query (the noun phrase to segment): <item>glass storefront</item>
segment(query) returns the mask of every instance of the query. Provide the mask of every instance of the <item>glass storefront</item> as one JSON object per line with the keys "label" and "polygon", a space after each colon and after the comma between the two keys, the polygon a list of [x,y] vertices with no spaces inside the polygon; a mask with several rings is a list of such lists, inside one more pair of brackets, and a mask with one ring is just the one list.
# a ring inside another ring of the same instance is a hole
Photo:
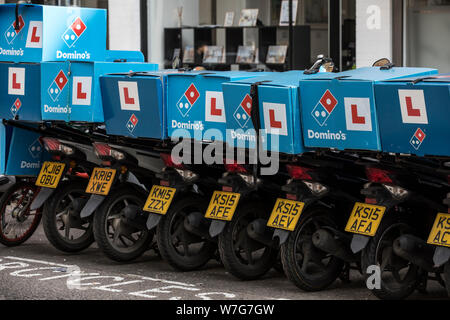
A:
{"label": "glass storefront", "polygon": [[405,62],[407,66],[424,67],[434,67],[445,73],[450,72],[450,48],[449,44],[450,38],[450,0],[409,0],[406,2],[405,15]]}

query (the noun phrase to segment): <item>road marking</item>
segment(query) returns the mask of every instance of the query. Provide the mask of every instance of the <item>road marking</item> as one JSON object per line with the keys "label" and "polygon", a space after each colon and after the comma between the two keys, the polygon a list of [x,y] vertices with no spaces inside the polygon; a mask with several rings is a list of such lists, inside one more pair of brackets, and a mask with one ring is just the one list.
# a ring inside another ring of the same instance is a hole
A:
{"label": "road marking", "polygon": [[[181,300],[180,291],[196,293],[195,297],[205,300],[212,300],[211,296],[219,296],[222,298],[234,299],[236,294],[217,292],[201,292],[205,291],[197,287],[200,284],[193,284],[156,278],[133,274],[124,274],[121,276],[115,276],[103,275],[100,273],[86,273],[75,265],[69,265],[40,260],[10,256],[0,258],[0,263],[6,259],[15,261],[0,264],[0,271],[7,269],[16,269],[8,274],[15,277],[30,278],[34,278],[39,281],[47,281],[67,278],[66,283],[68,290],[76,289],[79,290],[99,290],[117,293],[121,293],[148,299],[160,298],[167,294],[169,300]],[[129,290],[118,289],[118,287],[141,283],[148,281],[164,284],[165,286],[132,292]],[[60,272],[65,274],[41,278],[44,274],[38,271],[49,270],[54,273]],[[106,284],[102,284],[100,280],[108,279],[116,283]],[[39,264],[44,267],[31,267],[30,264]],[[126,279],[126,277],[130,277],[139,278],[136,280]],[[87,282],[95,279],[99,280]]]}
{"label": "road marking", "polygon": [[47,267],[35,268],[18,270],[10,273],[11,276],[21,277],[28,278],[39,276],[43,276],[42,275],[41,273],[25,274],[22,273],[26,272],[29,272],[43,270],[54,270],[58,268],[59,267],[53,266],[55,267]]}
{"label": "road marking", "polygon": [[92,288],[93,289],[106,291],[113,292],[123,292],[123,290],[117,289],[111,289],[111,287],[115,287],[127,285],[137,283],[141,283],[145,281],[141,280],[133,280],[131,281],[130,281],[118,283],[96,287]]}
{"label": "road marking", "polygon": [[228,293],[216,292],[210,292],[206,293],[200,293],[195,296],[198,297],[204,300],[214,300],[209,297],[213,295],[218,295],[223,296],[228,299],[232,299],[236,297],[236,295]]}
{"label": "road marking", "polygon": [[0,271],[7,269],[27,268],[28,266],[29,268],[29,264],[28,264],[21,262],[9,262],[11,263],[6,263],[0,264]]}
{"label": "road marking", "polygon": [[126,274],[129,276],[138,277],[142,279],[157,282],[161,282],[163,283],[176,285],[183,286],[194,287],[197,285],[173,281],[161,279],[153,278],[145,276],[130,274]]}
{"label": "road marking", "polygon": [[53,266],[64,267],[69,268],[74,266],[72,265],[67,265],[56,263],[49,262],[40,260],[29,259],[25,258],[21,258],[17,257],[7,256],[8,257],[4,257],[5,259],[16,260],[25,262],[36,263]]}

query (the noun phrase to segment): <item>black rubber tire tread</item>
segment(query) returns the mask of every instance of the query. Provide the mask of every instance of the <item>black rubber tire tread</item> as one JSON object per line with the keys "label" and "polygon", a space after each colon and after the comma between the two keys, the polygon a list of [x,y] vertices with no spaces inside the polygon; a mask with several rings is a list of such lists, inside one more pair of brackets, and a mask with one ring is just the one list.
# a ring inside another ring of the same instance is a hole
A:
{"label": "black rubber tire tread", "polygon": [[112,191],[99,207],[94,214],[94,224],[93,222],[94,237],[99,247],[108,258],[114,261],[122,263],[130,262],[142,256],[150,247],[154,235],[154,231],[148,231],[147,237],[140,247],[135,251],[126,253],[118,251],[112,247],[108,240],[105,229],[105,225],[108,211],[109,208],[116,199],[124,195],[128,195],[137,196],[142,203],[141,207],[144,207],[145,202],[147,195],[143,190],[139,190],[135,187],[128,184],[124,184],[112,190]]}
{"label": "black rubber tire tread", "polygon": [[[3,231],[0,230],[0,243],[8,247],[15,247],[20,245],[26,242],[34,233],[38,227],[41,220],[42,216],[41,214],[37,214],[34,219],[33,223],[26,236],[19,240],[15,241],[6,240],[3,235]],[[7,204],[4,202],[8,201],[10,196],[15,192],[27,186],[35,187],[34,183],[22,181],[17,182],[5,191],[0,198],[0,210],[3,210],[3,207]],[[0,227],[1,229],[1,217],[0,219]]]}
{"label": "black rubber tire tread", "polygon": [[[225,268],[234,276],[239,279],[247,281],[259,279],[267,273],[270,269],[274,267],[277,261],[279,250],[267,247],[265,249],[270,251],[264,253],[265,257],[263,263],[250,267],[242,263],[236,255],[233,248],[233,230],[241,217],[249,213],[253,213],[257,210],[262,213],[267,211],[261,202],[249,201],[238,205],[238,206],[231,222],[227,222],[225,229],[219,236],[219,250],[221,258]],[[259,218],[269,218],[263,214]]]}
{"label": "black rubber tire tread", "polygon": [[[363,274],[365,274],[367,280],[368,276],[365,271],[369,266],[373,265],[377,265],[376,257],[376,253],[379,242],[382,237],[387,229],[392,226],[403,221],[407,221],[406,218],[396,217],[392,212],[387,212],[382,220],[375,236],[370,239],[366,247],[362,252],[361,259]],[[378,298],[384,300],[400,300],[404,299],[413,293],[418,286],[420,282],[420,278],[418,275],[415,280],[411,282],[408,286],[399,291],[393,291],[383,285],[383,282],[381,282],[381,289],[375,289],[371,290],[374,295]]]}
{"label": "black rubber tire tread", "polygon": [[294,231],[287,240],[281,247],[281,258],[285,275],[291,281],[300,289],[307,292],[312,292],[321,291],[327,288],[334,283],[341,273],[344,267],[344,262],[341,260],[336,258],[331,262],[333,265],[328,274],[321,278],[312,280],[304,276],[299,270],[295,255],[296,245],[295,241],[297,233],[300,232],[302,225],[314,216],[323,216],[324,219],[330,220],[330,224],[334,224],[332,217],[332,212],[325,208],[321,207],[312,207],[304,211]]}
{"label": "black rubber tire tread", "polygon": [[69,192],[74,191],[84,194],[88,181],[72,181],[67,183],[62,184],[45,203],[43,209],[43,226],[45,234],[49,242],[57,249],[66,253],[78,253],[90,247],[95,241],[93,231],[92,222],[91,222],[87,231],[87,237],[82,241],[78,243],[70,243],[65,241],[56,228],[56,209],[58,205]]}
{"label": "black rubber tire tread", "polygon": [[175,198],[166,215],[160,221],[157,228],[157,243],[162,257],[170,266],[176,270],[184,272],[198,270],[208,263],[214,256],[218,246],[212,242],[205,242],[201,254],[194,256],[189,259],[182,258],[172,246],[170,230],[171,225],[171,221],[175,215],[186,207],[195,206],[199,207],[199,212],[204,213],[206,211],[208,204],[204,198],[195,194],[182,194]]}

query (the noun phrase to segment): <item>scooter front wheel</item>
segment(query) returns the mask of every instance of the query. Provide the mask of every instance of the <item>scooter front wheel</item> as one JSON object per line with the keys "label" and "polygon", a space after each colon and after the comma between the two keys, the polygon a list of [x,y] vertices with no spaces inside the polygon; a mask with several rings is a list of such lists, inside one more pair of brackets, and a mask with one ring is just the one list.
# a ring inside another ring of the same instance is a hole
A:
{"label": "scooter front wheel", "polygon": [[332,212],[328,209],[323,207],[313,207],[303,213],[294,231],[286,242],[281,246],[281,254],[283,266],[286,275],[296,286],[302,290],[311,292],[323,290],[328,287],[338,278],[342,271],[344,266],[344,262],[338,258],[324,252],[315,247],[313,243],[313,236],[316,231],[328,227],[337,229],[336,221],[334,221]]}
{"label": "scooter front wheel", "polygon": [[206,219],[202,217],[207,208],[208,203],[203,197],[191,194],[187,195],[182,194],[179,198],[175,199],[167,213],[160,222],[157,229],[157,241],[161,256],[175,269],[181,271],[191,271],[196,270],[202,267],[213,258],[218,246],[205,236],[193,233],[188,231],[185,226],[185,221],[191,215],[195,215],[199,219]]}
{"label": "scooter front wheel", "polygon": [[259,278],[266,274],[276,264],[279,251],[276,247],[267,246],[251,238],[248,234],[247,228],[251,222],[260,219],[265,219],[268,217],[267,210],[260,202],[251,201],[238,206],[232,221],[228,223],[224,231],[219,237],[219,250],[222,261],[226,269],[233,275],[239,279],[244,280],[254,280]]}
{"label": "scooter front wheel", "polygon": [[149,248],[154,236],[154,232],[148,230],[146,226],[146,221],[147,215],[142,212],[145,202],[146,194],[143,190],[139,190],[135,187],[125,184],[113,190],[94,214],[94,236],[97,243],[100,248],[107,257],[118,262],[128,262],[138,258]]}
{"label": "scooter front wheel", "polygon": [[44,231],[50,243],[57,249],[63,252],[70,253],[75,253],[87,249],[94,241],[92,222],[92,218],[82,219],[80,215],[82,209],[88,200],[88,196],[85,192],[87,181],[72,181],[59,187],[48,201],[45,203],[43,213],[43,223]]}
{"label": "scooter front wheel", "polygon": [[11,247],[17,246],[28,240],[33,234],[37,228],[41,219],[41,214],[40,210],[30,211],[31,204],[37,194],[39,189],[35,186],[33,182],[19,181],[13,185],[4,193],[0,199],[0,243],[6,246]]}

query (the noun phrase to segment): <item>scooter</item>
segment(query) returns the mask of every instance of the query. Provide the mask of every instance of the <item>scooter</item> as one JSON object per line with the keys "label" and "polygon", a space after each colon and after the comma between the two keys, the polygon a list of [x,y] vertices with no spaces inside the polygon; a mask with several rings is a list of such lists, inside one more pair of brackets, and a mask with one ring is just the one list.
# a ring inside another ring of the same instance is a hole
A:
{"label": "scooter", "polygon": [[430,273],[435,273],[435,279],[444,285],[441,276],[444,267],[433,264],[434,248],[426,243],[426,236],[432,225],[435,212],[441,212],[445,209],[441,202],[449,190],[447,176],[438,162],[424,158],[407,158],[386,156],[378,163],[368,165],[366,171],[369,182],[361,192],[365,197],[365,202],[356,204],[347,225],[346,231],[354,233],[351,245],[353,253],[362,251],[361,258],[362,269],[368,278],[371,274],[369,268],[378,268],[380,286],[372,290],[373,294],[381,299],[404,299],[418,289],[424,293]]}
{"label": "scooter", "polygon": [[159,180],[159,185],[154,185],[150,193],[144,208],[149,214],[147,226],[150,230],[157,225],[157,238],[158,248],[162,257],[175,269],[181,271],[190,271],[199,269],[214,257],[217,250],[217,240],[208,234],[209,222],[203,215],[206,210],[211,193],[217,186],[217,179],[219,170],[217,166],[190,165],[182,163],[170,154],[162,152],[161,157],[165,164],[164,170],[156,175]]}
{"label": "scooter", "polygon": [[355,164],[356,158],[345,153],[319,152],[319,154],[305,154],[296,162],[292,162],[286,166],[290,177],[287,184],[283,187],[286,197],[278,199],[274,207],[267,226],[274,229],[273,238],[278,239],[281,246],[281,258],[285,274],[299,288],[306,291],[319,291],[327,288],[340,277],[345,281],[349,281],[349,271],[351,266],[359,270],[359,257],[353,254],[348,247],[351,238],[343,232],[346,217],[343,213],[348,212],[354,202],[360,199],[359,194],[360,189],[365,182],[364,172],[361,166]]}
{"label": "scooter", "polygon": [[45,234],[52,245],[61,251],[69,253],[79,252],[89,247],[94,241],[92,225],[92,219],[80,217],[81,210],[89,198],[85,191],[90,174],[98,161],[94,155],[92,146],[54,138],[43,137],[42,142],[46,150],[52,157],[52,161],[45,162],[36,181],[36,186],[40,187],[39,193],[31,205],[31,210],[37,210],[43,207],[43,225]]}
{"label": "scooter", "polygon": [[81,211],[81,218],[87,218],[93,216],[93,222],[94,236],[97,243],[106,256],[115,261],[126,262],[136,259],[149,249],[155,233],[146,227],[147,214],[142,211],[148,191],[152,187],[155,180],[154,172],[158,172],[162,166],[161,162],[154,152],[135,148],[133,146],[127,147],[110,143],[96,142],[93,145],[97,156],[102,162],[102,166],[94,169],[86,189],[87,193],[92,195]]}

